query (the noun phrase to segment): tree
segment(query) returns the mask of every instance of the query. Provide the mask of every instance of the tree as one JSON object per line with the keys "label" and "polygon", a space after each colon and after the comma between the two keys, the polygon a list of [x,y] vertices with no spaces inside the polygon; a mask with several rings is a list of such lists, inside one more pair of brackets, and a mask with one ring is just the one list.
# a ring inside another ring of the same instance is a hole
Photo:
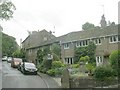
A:
{"label": "tree", "polygon": [[55,54],[60,57],[60,49],[61,51],[60,45],[55,43],[55,45],[54,43],[51,47],[51,52]]}
{"label": "tree", "polygon": [[8,20],[13,17],[13,13],[15,9],[16,11],[16,9],[13,3],[9,1],[5,1],[1,3],[0,4],[0,19],[3,20]]}
{"label": "tree", "polygon": [[40,64],[42,63],[44,55],[44,53],[40,48],[37,52],[37,59]]}
{"label": "tree", "polygon": [[60,60],[60,58],[61,50],[60,45],[55,43],[56,44],[52,44],[51,48],[52,56],[53,54],[53,59],[54,61],[59,60]]}
{"label": "tree", "polygon": [[78,60],[82,57],[88,56],[89,58],[88,63],[94,63],[95,61],[95,54],[96,46],[93,42],[89,42],[89,45],[85,47],[80,47],[75,49],[75,63],[79,61]]}
{"label": "tree", "polygon": [[2,55],[12,56],[12,53],[16,51],[18,49],[18,45],[14,37],[10,36],[6,34],[2,33]]}
{"label": "tree", "polygon": [[95,28],[94,24],[87,22],[86,23],[82,25],[82,29],[85,30],[87,30]]}

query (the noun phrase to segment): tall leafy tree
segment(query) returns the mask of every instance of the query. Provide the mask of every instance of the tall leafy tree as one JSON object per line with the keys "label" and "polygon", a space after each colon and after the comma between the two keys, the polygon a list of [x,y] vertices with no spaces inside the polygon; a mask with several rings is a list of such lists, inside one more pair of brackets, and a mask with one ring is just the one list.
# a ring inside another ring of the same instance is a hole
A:
{"label": "tall leafy tree", "polygon": [[12,53],[17,50],[15,49],[18,49],[18,45],[14,37],[10,36],[6,34],[2,33],[2,55],[5,55],[12,56]]}
{"label": "tall leafy tree", "polygon": [[87,30],[95,28],[95,25],[91,23],[87,22],[86,23],[82,25],[82,29],[85,30]]}
{"label": "tall leafy tree", "polygon": [[[0,37],[0,43],[3,43],[1,44],[0,45],[0,51],[2,51],[2,56],[3,55],[7,55],[11,56],[14,51],[18,48],[18,46],[15,40],[15,38],[1,32],[3,29],[1,25],[0,26],[0,35],[1,39]],[[16,10],[16,8],[14,4],[10,1],[6,0],[0,0],[0,20],[8,20],[13,17],[14,10]],[[2,50],[1,49],[2,46]]]}
{"label": "tall leafy tree", "polygon": [[0,3],[0,19],[3,20],[8,20],[13,17],[13,13],[15,9],[16,11],[16,9],[14,5],[11,1],[5,1],[1,0],[3,1]]}

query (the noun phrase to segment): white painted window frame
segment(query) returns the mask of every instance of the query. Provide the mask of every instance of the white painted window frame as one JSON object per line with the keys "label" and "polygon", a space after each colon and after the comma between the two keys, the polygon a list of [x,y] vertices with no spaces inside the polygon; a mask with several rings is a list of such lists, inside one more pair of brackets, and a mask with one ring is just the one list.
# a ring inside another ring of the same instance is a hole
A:
{"label": "white painted window frame", "polygon": [[[101,38],[98,38],[94,39],[95,46],[96,45],[101,45],[102,43],[102,42]],[[99,41],[100,39],[100,43]],[[96,43],[96,41],[97,41],[97,42]]]}
{"label": "white painted window frame", "polygon": [[[113,35],[115,36],[110,36],[109,39],[109,43],[115,43],[120,42],[119,40],[118,42],[118,35]],[[114,39],[115,37],[116,41]],[[111,40],[112,38],[112,42]]]}
{"label": "white painted window frame", "polygon": [[64,43],[64,49],[69,49],[70,48],[69,43]]}
{"label": "white painted window frame", "polygon": [[103,64],[103,57],[101,56],[96,56],[96,65],[99,66]]}

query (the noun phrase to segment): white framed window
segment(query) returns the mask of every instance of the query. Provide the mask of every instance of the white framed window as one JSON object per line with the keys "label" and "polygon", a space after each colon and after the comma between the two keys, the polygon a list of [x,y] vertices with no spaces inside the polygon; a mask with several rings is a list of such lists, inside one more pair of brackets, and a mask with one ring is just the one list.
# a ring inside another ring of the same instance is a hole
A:
{"label": "white framed window", "polygon": [[88,40],[82,40],[84,41],[80,41],[76,42],[76,47],[87,46],[88,44]]}
{"label": "white framed window", "polygon": [[65,64],[73,64],[74,62],[73,63],[73,58],[71,57],[69,58],[65,58]]}
{"label": "white framed window", "polygon": [[96,56],[96,65],[99,66],[103,64],[103,57],[101,56]]}
{"label": "white framed window", "polygon": [[109,39],[110,44],[111,43],[115,43],[119,41],[120,40],[120,36],[114,35],[116,36],[110,36]]}
{"label": "white framed window", "polygon": [[69,49],[69,43],[65,43],[64,45],[64,49]]}
{"label": "white framed window", "polygon": [[77,43],[76,41],[76,47],[78,47],[83,46],[83,45],[82,41],[78,41]]}
{"label": "white framed window", "polygon": [[99,38],[95,39],[94,38],[94,43],[97,45],[101,45],[102,43],[101,39]]}

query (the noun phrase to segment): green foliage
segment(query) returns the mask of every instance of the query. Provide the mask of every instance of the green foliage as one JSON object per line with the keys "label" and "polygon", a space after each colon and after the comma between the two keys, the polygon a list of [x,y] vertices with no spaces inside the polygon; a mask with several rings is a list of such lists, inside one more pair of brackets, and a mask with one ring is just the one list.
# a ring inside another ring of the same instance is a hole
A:
{"label": "green foliage", "polygon": [[117,69],[118,67],[119,65],[120,67],[120,50],[115,50],[117,51],[113,51],[110,56],[109,59],[110,59],[110,63],[113,69]]}
{"label": "green foliage", "polygon": [[[75,63],[77,63],[81,57],[83,57],[87,56],[88,62],[90,63],[94,63],[95,61],[95,54],[96,46],[93,42],[89,42],[89,45],[85,47],[80,47],[75,49]],[[88,59],[88,57],[89,57],[89,58]]]}
{"label": "green foliage", "polygon": [[72,64],[71,67],[74,68],[79,68],[80,65],[78,64]]}
{"label": "green foliage", "polygon": [[88,48],[86,47],[78,47],[80,48],[75,48],[75,62],[74,60],[75,63],[79,61],[80,57],[83,57],[87,55],[86,49]]}
{"label": "green foliage", "polygon": [[21,58],[25,58],[26,53],[25,50],[21,49],[20,52],[20,56]]}
{"label": "green foliage", "polygon": [[47,73],[48,75],[53,76],[58,76],[62,75],[63,68],[57,68],[53,69],[54,68],[50,69],[47,71]]}
{"label": "green foliage", "polygon": [[41,64],[43,60],[44,54],[44,53],[40,48],[37,52],[37,59],[39,62],[39,64]]}
{"label": "green foliage", "polygon": [[43,51],[42,49],[39,49],[37,52],[37,59],[39,62],[40,65],[43,61],[44,57],[48,55],[49,54],[51,54],[51,52],[49,48],[50,47],[45,46],[47,47],[43,47]]}
{"label": "green foliage", "polygon": [[[46,73],[52,76],[59,75],[63,74],[62,73],[62,69],[64,66],[65,65],[61,62],[59,56],[60,58],[60,49],[59,45],[55,44],[54,43],[51,47],[51,51],[49,46],[43,47],[43,50],[39,49],[37,52],[37,59],[39,62],[39,63],[38,67],[40,72]],[[53,56],[53,60],[47,60],[47,56],[48,54],[52,54]]]}
{"label": "green foliage", "polygon": [[90,56],[83,56],[85,57],[80,57],[79,63],[80,62],[84,62],[84,63],[88,62],[90,58],[88,57]]}
{"label": "green foliage", "polygon": [[53,53],[52,52],[53,57],[53,61],[60,61],[60,58],[57,54]]}
{"label": "green foliage", "polygon": [[52,64],[52,68],[55,68],[53,69],[58,68],[64,67],[64,64],[60,61],[53,61]]}
{"label": "green foliage", "polygon": [[20,52],[21,51],[17,50],[11,55],[16,58],[20,57]]}
{"label": "green foliage", "polygon": [[92,75],[95,69],[95,65],[92,63],[93,64],[89,63],[85,65],[87,66],[86,67],[89,72],[89,75]]}
{"label": "green foliage", "polygon": [[51,76],[57,76],[62,75],[62,72],[64,68],[64,64],[60,61],[53,61],[52,64],[52,68],[47,71],[47,74]]}
{"label": "green foliage", "polygon": [[61,51],[60,45],[59,45],[55,43],[55,45],[54,43],[51,47],[51,52],[55,54],[56,54],[56,56],[60,57],[60,52],[61,54],[60,50]]}
{"label": "green foliage", "polygon": [[85,30],[87,30],[95,28],[94,24],[92,24],[88,22],[86,22],[86,23],[82,25],[82,29]]}
{"label": "green foliage", "polygon": [[16,8],[15,7],[13,3],[9,1],[10,2],[4,1],[6,2],[0,3],[0,19],[4,20],[2,19],[8,20],[13,17],[13,13]]}
{"label": "green foliage", "polygon": [[40,71],[44,73],[46,73],[50,68],[51,70],[52,64],[52,60],[48,60],[44,59],[41,64],[40,63],[38,68],[39,70]]}
{"label": "green foliage", "polygon": [[55,76],[55,69],[51,69],[47,71],[47,74],[51,76]]}
{"label": "green foliage", "polygon": [[10,36],[6,34],[2,33],[2,53],[3,55],[12,56],[12,53],[16,51],[18,49],[18,45],[14,37]]}
{"label": "green foliage", "polygon": [[16,58],[25,58],[25,52],[22,48],[21,50],[17,50],[14,52],[13,52],[12,56]]}
{"label": "green foliage", "polygon": [[115,50],[117,51],[113,51],[109,57],[110,62],[111,66],[115,71],[115,73],[116,71],[118,75],[120,78],[120,50]]}
{"label": "green foliage", "polygon": [[96,68],[94,72],[94,76],[97,80],[102,81],[103,81],[107,78],[109,77],[113,77],[114,76],[114,72],[112,68],[108,66],[101,66],[103,67],[100,66]]}
{"label": "green foliage", "polygon": [[94,42],[89,42],[89,45],[88,45],[86,50],[87,54],[88,57],[89,55],[89,59],[90,58],[88,62],[91,63],[97,62],[95,60],[95,56],[96,44],[95,46]]}

